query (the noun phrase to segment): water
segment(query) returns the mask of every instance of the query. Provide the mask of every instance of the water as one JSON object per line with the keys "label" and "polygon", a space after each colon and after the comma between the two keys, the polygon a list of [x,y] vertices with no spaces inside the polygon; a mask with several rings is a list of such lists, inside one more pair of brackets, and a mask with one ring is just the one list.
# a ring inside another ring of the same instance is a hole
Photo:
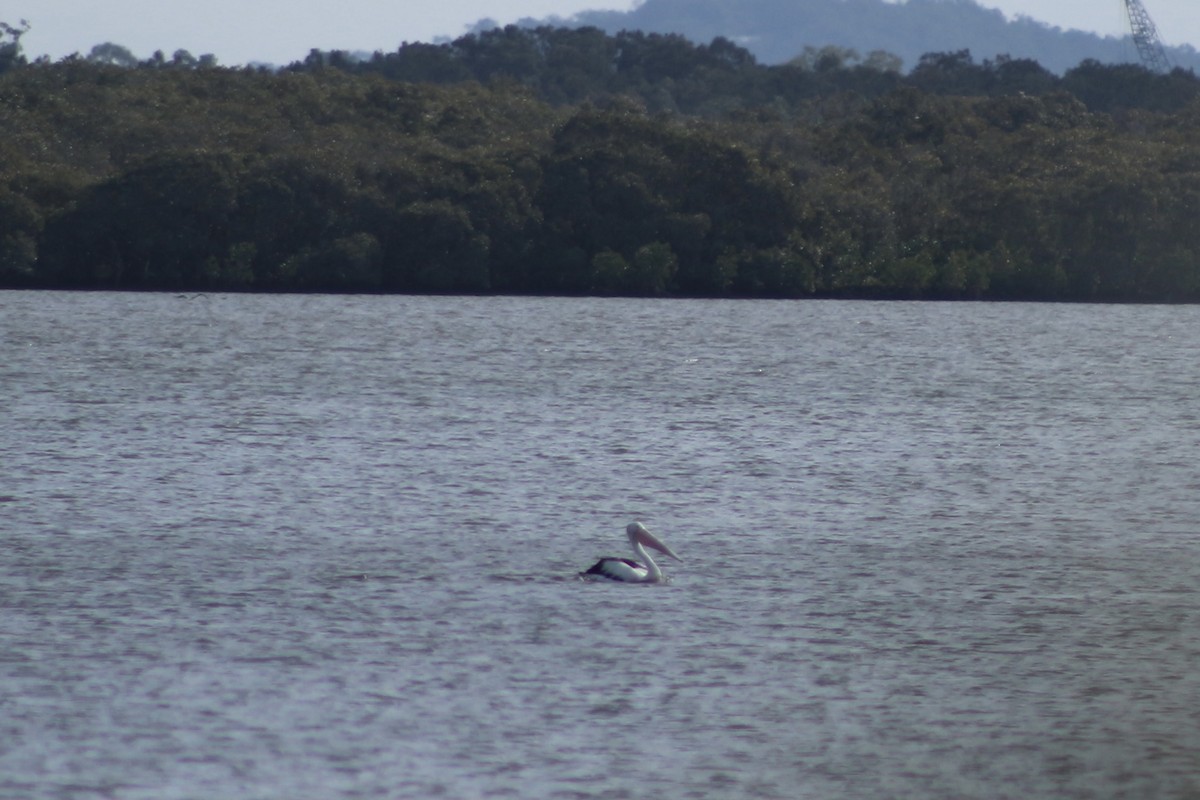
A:
{"label": "water", "polygon": [[[0,798],[83,798],[990,798],[1200,798],[1200,467],[1200,308],[1184,307],[448,298],[117,295],[0,292]],[[587,585],[572,576],[602,555],[627,555],[623,526],[640,518],[686,560],[666,563],[670,586]]]}

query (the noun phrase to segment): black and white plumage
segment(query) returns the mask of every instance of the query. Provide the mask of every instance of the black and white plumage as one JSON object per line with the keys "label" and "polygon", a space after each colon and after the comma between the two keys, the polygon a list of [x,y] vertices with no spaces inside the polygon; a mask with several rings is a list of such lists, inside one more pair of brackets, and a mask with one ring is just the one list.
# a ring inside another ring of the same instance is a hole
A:
{"label": "black and white plumage", "polygon": [[683,561],[671,549],[649,531],[638,521],[627,525],[626,532],[633,550],[639,560],[620,558],[603,558],[585,572],[578,573],[580,577],[588,580],[605,579],[634,583],[659,583],[667,581],[662,571],[646,551],[646,547],[656,550],[678,561]]}

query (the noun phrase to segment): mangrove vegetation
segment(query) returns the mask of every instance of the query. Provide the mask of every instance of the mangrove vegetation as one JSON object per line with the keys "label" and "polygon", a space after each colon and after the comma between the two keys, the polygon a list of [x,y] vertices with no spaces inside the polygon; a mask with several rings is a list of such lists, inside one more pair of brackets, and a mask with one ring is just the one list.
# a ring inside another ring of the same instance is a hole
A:
{"label": "mangrove vegetation", "polygon": [[1156,76],[1137,66],[1085,62],[1059,77],[1028,60],[974,61],[967,52],[930,54],[906,74],[887,53],[860,54],[835,48],[801,53],[792,63],[768,67],[728,40],[697,46],[679,37],[580,30],[506,28],[440,45],[411,45],[366,59],[319,51],[283,70],[221,68],[212,58],[162,57],[140,62],[112,45],[85,57],[28,63],[11,44],[0,59],[0,286],[172,290],[607,294],[663,296],[975,298],[1187,302],[1200,300],[1200,81],[1189,71]]}

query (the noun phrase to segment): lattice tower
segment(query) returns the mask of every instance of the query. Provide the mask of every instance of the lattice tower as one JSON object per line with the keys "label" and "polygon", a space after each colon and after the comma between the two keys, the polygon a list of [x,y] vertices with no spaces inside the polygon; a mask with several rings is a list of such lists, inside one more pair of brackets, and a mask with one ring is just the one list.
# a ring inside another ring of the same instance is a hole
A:
{"label": "lattice tower", "polygon": [[1134,43],[1144,66],[1152,72],[1161,73],[1169,72],[1171,68],[1154,23],[1140,0],[1124,0]]}

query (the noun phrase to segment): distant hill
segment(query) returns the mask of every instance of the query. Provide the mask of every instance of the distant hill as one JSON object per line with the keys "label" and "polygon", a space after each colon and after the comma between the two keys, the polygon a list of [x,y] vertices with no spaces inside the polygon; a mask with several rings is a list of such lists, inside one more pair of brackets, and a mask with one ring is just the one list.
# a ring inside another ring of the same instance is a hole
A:
{"label": "distant hill", "polygon": [[[862,56],[880,49],[903,58],[905,71],[913,68],[924,53],[969,50],[976,60],[992,59],[999,55],[1032,59],[1059,75],[1088,58],[1104,63],[1138,62],[1137,52],[1129,37],[1115,38],[1053,27],[1024,16],[1010,22],[1000,11],[982,8],[972,0],[908,0],[899,4],[877,0],[647,0],[631,11],[587,11],[566,19],[521,19],[520,26],[554,25],[595,26],[612,34],[622,30],[680,34],[695,42],[707,42],[721,35],[749,49],[762,64],[781,64],[801,54],[806,47],[821,48],[830,45],[854,49]],[[1166,50],[1172,66],[1200,70],[1200,52],[1189,45]],[[494,23],[482,21],[476,30],[492,27]]]}

